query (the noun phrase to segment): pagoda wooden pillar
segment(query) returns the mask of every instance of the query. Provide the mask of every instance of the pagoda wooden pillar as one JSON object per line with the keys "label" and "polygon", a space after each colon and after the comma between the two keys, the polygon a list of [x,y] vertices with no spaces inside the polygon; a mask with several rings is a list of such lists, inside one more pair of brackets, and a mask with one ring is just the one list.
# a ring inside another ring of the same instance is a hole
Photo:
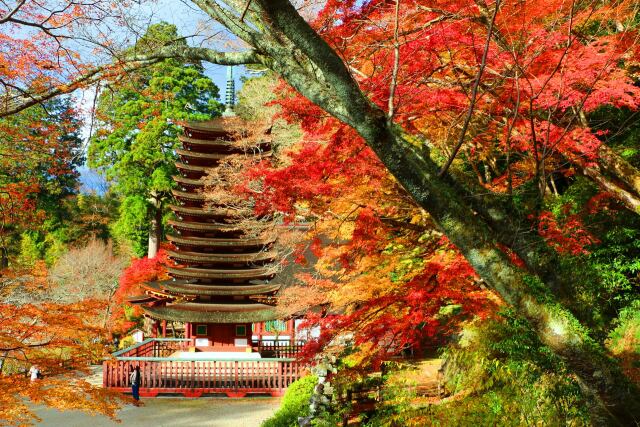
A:
{"label": "pagoda wooden pillar", "polygon": [[162,337],[165,338],[166,338],[167,330],[167,320],[163,320],[162,323]]}
{"label": "pagoda wooden pillar", "polygon": [[287,320],[287,329],[289,333],[290,339],[290,344],[293,345],[295,344],[295,326],[294,319],[291,319]]}
{"label": "pagoda wooden pillar", "polygon": [[260,341],[262,340],[263,328],[264,324],[263,322],[259,322],[255,324],[255,334],[257,337],[258,341]]}
{"label": "pagoda wooden pillar", "polygon": [[159,322],[158,320],[155,320],[152,325],[151,331],[152,335],[153,338],[157,338],[158,334],[158,330]]}

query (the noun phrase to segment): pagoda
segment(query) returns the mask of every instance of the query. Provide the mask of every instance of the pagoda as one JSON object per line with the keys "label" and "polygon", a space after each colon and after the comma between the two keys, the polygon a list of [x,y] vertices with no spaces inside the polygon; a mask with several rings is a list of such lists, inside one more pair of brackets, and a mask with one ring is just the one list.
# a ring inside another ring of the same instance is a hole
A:
{"label": "pagoda", "polygon": [[233,113],[234,94],[232,73],[228,71],[226,110],[222,117],[208,121],[187,123],[184,134],[178,138],[183,147],[176,150],[179,160],[176,164],[179,174],[173,178],[178,187],[172,191],[176,202],[170,206],[176,217],[168,222],[173,231],[166,236],[172,247],[167,254],[175,264],[167,269],[171,280],[152,282],[144,284],[145,295],[129,299],[132,303],[139,304],[147,316],[158,321],[182,322],[185,326],[185,337],[192,339],[193,346],[205,351],[247,351],[251,346],[252,328],[253,324],[277,319],[272,301],[280,286],[270,282],[276,274],[275,262],[278,252],[273,248],[275,235],[253,235],[244,229],[239,219],[252,215],[250,208],[240,208],[212,203],[205,198],[205,178],[231,156],[251,156],[260,158],[272,154],[270,141],[262,140],[248,146],[237,144],[237,129],[242,123]]}

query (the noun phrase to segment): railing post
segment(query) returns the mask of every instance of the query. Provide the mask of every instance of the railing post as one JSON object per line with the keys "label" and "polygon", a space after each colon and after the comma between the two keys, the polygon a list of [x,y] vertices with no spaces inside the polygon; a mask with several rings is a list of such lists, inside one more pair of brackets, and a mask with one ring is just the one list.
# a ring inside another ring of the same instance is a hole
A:
{"label": "railing post", "polygon": [[102,368],[102,384],[103,388],[107,388],[107,382],[108,384],[107,377],[107,371],[108,373],[107,366],[108,362],[107,361],[103,361]]}
{"label": "railing post", "polygon": [[282,361],[277,361],[277,380],[276,386],[279,392],[282,392],[283,389],[282,384]]}
{"label": "railing post", "polygon": [[195,361],[192,360],[191,363],[191,381],[190,388],[195,388],[196,381],[195,366]]}
{"label": "railing post", "polygon": [[236,361],[234,361],[234,390],[236,390],[237,391],[239,387],[238,386],[238,376],[239,372],[238,371],[239,367],[239,363],[236,359]]}

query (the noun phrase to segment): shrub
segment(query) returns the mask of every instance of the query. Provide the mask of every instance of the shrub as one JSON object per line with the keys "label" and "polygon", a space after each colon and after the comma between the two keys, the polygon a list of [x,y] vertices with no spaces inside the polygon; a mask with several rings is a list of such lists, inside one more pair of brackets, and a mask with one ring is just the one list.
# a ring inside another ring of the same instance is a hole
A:
{"label": "shrub", "polygon": [[618,319],[614,323],[615,327],[610,333],[607,342],[607,346],[615,356],[621,360],[622,366],[626,374],[636,383],[640,384],[640,300],[636,300],[631,304],[620,312]]}
{"label": "shrub", "polygon": [[311,396],[314,388],[318,380],[317,376],[310,375],[302,378],[292,383],[288,388],[282,400],[279,410],[270,418],[263,423],[261,427],[298,427],[298,417],[304,417],[309,415],[309,405]]}

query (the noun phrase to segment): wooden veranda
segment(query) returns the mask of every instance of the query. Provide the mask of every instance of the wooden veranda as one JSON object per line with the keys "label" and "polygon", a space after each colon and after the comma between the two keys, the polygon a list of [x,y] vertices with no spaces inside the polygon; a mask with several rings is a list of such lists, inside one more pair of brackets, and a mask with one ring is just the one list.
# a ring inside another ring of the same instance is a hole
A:
{"label": "wooden veranda", "polygon": [[190,358],[183,353],[180,358],[169,357],[174,353],[186,349],[190,341],[185,339],[153,338],[116,353],[114,359],[103,362],[103,387],[124,392],[131,392],[130,373],[139,365],[141,374],[140,395],[144,397],[154,397],[160,394],[180,394],[186,397],[199,397],[206,394],[223,394],[229,397],[243,397],[249,394],[267,394],[280,397],[292,382],[304,375],[304,367],[293,357],[300,347],[300,343],[292,345],[289,341],[281,342],[275,340],[253,343],[266,354],[276,356],[251,360],[232,358],[205,358],[194,356]]}

